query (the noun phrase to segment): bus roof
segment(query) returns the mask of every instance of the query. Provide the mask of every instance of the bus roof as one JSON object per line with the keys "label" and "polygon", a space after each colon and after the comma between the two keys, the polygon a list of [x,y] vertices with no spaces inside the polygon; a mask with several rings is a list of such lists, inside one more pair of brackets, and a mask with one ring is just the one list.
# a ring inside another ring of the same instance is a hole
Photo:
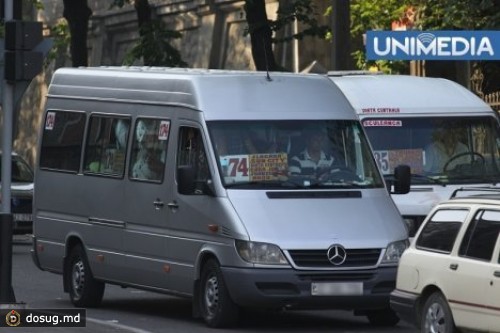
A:
{"label": "bus roof", "polygon": [[48,93],[48,98],[54,100],[66,98],[104,100],[182,106],[202,111],[206,120],[271,119],[357,119],[352,107],[339,89],[323,75],[313,74],[298,74],[290,73],[196,69],[149,67],[90,67],[86,68],[63,68],[55,71]]}
{"label": "bus roof", "polygon": [[438,78],[421,77],[405,75],[395,75],[365,74],[361,75],[347,73],[347,75],[330,74],[329,78],[341,89],[351,103],[358,114],[369,115],[383,115],[399,113],[404,114],[434,114],[482,112],[493,112],[490,106],[473,93],[457,83],[446,79]]}

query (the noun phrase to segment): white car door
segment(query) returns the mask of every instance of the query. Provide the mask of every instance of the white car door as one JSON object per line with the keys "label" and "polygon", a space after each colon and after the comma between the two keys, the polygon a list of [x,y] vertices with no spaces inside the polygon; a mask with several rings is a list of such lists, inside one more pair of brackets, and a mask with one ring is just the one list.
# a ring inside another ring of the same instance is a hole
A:
{"label": "white car door", "polygon": [[[486,210],[479,210],[469,224],[458,249],[458,256],[454,257],[455,261],[450,263],[450,267],[456,274],[450,274],[449,279],[453,292],[447,295],[454,315],[456,326],[488,331],[495,322],[498,324],[500,316],[500,278],[494,277],[495,265],[499,271],[498,263],[493,264],[494,250],[498,251],[497,241],[500,230],[500,211]],[[494,329],[499,330],[500,325],[496,325]]]}
{"label": "white car door", "polygon": [[490,332],[500,332],[500,233],[497,238],[496,247],[493,258],[490,271],[488,276],[490,280],[489,287],[488,285],[486,289],[485,300],[488,307],[487,311],[489,315],[488,316],[489,328]]}

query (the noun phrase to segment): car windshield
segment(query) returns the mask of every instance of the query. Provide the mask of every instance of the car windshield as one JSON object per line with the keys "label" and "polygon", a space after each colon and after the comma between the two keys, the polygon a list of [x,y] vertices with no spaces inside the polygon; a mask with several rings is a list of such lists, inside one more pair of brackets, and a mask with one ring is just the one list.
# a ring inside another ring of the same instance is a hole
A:
{"label": "car windshield", "polygon": [[412,171],[412,184],[456,184],[479,183],[500,183],[499,158],[500,138],[498,124],[495,118],[488,116],[479,117],[426,117],[414,118],[392,117],[383,119],[379,118],[367,118],[362,121],[373,148],[376,161],[385,177],[391,177],[394,171],[394,167],[400,164],[406,164],[410,166]]}
{"label": "car windshield", "polygon": [[[33,183],[33,174],[32,170],[26,162],[17,156],[13,156],[12,158],[11,177],[12,175],[11,182],[28,183]],[[1,172],[2,168],[0,163],[0,182],[1,180]]]}
{"label": "car windshield", "polygon": [[280,189],[329,188],[368,188],[383,187],[384,185],[361,127],[357,121],[308,120],[294,121],[270,120],[268,121],[213,121],[208,123],[209,132],[218,163],[220,172],[225,188],[248,189],[265,189],[276,188]]}

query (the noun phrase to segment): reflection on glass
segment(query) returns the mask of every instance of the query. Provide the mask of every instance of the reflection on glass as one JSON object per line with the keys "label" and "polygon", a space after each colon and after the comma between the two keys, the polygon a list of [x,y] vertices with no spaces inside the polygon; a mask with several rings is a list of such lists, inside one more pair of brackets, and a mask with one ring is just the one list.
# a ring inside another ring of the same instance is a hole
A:
{"label": "reflection on glass", "polygon": [[499,150],[498,144],[500,136],[497,120],[492,117],[488,116],[470,117],[397,118],[385,119],[366,119],[362,121],[373,148],[376,161],[384,175],[391,175],[394,171],[394,167],[400,164],[410,165],[412,172],[412,183],[417,184],[446,183],[464,184],[469,183],[492,183],[500,181]]}
{"label": "reflection on glass", "polygon": [[326,188],[371,188],[384,186],[379,174],[368,144],[359,124],[355,121],[307,121],[224,121],[208,123],[211,139],[225,187],[242,188],[307,188],[311,187]]}

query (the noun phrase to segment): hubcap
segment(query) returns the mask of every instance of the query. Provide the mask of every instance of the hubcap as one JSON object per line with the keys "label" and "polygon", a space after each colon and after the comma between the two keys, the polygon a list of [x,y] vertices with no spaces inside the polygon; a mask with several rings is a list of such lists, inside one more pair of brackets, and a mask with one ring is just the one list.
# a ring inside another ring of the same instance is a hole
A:
{"label": "hubcap", "polygon": [[76,298],[80,298],[81,297],[84,286],[85,280],[85,273],[84,266],[82,260],[78,260],[80,261],[75,262],[73,266],[72,275],[72,285],[74,293]]}
{"label": "hubcap", "polygon": [[441,305],[437,303],[433,303],[428,309],[426,314],[425,323],[425,331],[433,333],[441,333],[445,332],[447,323],[445,314],[444,310]]}
{"label": "hubcap", "polygon": [[212,275],[209,279],[207,279],[205,286],[205,295],[204,295],[207,311],[211,316],[215,313],[218,306],[219,298],[218,281],[216,276]]}

